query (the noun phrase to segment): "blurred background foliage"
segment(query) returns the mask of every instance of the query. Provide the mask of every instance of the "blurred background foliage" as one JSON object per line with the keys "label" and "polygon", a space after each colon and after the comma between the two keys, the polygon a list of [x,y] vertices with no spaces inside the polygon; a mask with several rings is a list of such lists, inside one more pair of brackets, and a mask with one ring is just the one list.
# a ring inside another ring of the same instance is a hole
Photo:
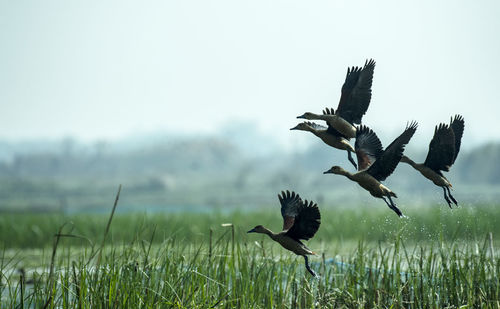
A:
{"label": "blurred background foliage", "polygon": [[[326,207],[344,207],[380,204],[355,184],[343,178],[321,173],[333,165],[340,165],[352,170],[344,152],[333,149],[312,138],[306,146],[287,149],[274,140],[258,132],[252,127],[235,125],[216,134],[179,136],[165,133],[131,137],[112,142],[100,141],[88,144],[69,138],[60,140],[0,142],[0,212],[106,212],[113,199],[118,184],[124,184],[119,210],[124,211],[202,211],[207,208],[234,209],[265,206],[276,203],[276,194],[283,189],[297,190],[305,198],[314,200]],[[451,172],[446,174],[455,187],[454,195],[462,205],[495,202],[500,194],[500,166],[497,162],[500,157],[500,142],[491,142],[472,149],[464,145]],[[443,203],[442,191],[405,164],[401,164],[385,183],[399,195],[398,204],[422,205]],[[428,145],[416,146],[410,143],[406,152],[417,162],[424,162]],[[391,138],[380,137],[384,143]]]}

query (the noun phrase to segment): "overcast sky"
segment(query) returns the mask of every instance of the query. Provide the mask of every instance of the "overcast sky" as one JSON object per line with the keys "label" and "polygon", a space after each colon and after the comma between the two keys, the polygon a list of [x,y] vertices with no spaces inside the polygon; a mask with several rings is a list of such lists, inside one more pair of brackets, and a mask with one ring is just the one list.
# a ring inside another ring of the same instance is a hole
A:
{"label": "overcast sky", "polygon": [[264,133],[274,135],[290,143],[303,140],[305,135],[287,130],[296,124],[296,116],[306,111],[318,112],[326,106],[336,107],[347,66],[362,65],[367,57],[376,59],[372,102],[363,121],[378,132],[394,136],[403,130],[407,120],[416,119],[420,124],[416,139],[427,144],[437,122],[447,122],[452,114],[461,113],[466,119],[465,147],[493,139],[500,140],[499,74],[500,38],[500,1],[273,1],[267,0],[185,1],[14,1],[0,0],[0,138],[12,140],[23,138],[56,138],[70,136],[86,140],[122,137],[132,133],[162,131],[210,132],[233,120],[253,121]]}

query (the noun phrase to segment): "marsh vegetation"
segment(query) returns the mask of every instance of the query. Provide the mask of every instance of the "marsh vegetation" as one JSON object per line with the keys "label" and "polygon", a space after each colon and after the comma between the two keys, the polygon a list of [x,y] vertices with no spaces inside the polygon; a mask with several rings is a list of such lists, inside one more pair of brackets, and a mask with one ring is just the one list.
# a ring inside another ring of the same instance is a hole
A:
{"label": "marsh vegetation", "polygon": [[8,308],[18,306],[55,308],[108,307],[225,308],[365,308],[408,307],[433,308],[469,306],[497,308],[500,295],[498,241],[500,237],[500,227],[495,223],[500,213],[499,205],[468,205],[451,211],[442,205],[433,205],[424,209],[408,210],[408,219],[400,219],[383,207],[379,209],[322,210],[322,225],[316,236],[307,245],[319,255],[311,259],[311,265],[320,276],[317,280],[305,272],[302,260],[264,238],[247,237],[246,231],[258,222],[279,230],[280,215],[276,209],[233,213],[115,214],[111,221],[109,215],[3,215],[0,220],[0,242],[3,249],[0,266],[2,274],[1,305]]}

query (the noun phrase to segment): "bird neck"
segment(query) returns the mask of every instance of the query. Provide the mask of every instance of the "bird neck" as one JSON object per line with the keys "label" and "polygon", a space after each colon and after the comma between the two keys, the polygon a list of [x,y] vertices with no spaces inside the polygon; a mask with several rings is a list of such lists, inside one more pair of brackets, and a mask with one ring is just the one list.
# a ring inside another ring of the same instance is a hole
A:
{"label": "bird neck", "polygon": [[346,170],[342,169],[340,169],[337,173],[340,175],[342,175],[352,180],[353,180],[353,174],[352,174]]}
{"label": "bird neck", "polygon": [[310,117],[309,115],[308,120],[323,120],[323,115],[321,114],[310,113]]}
{"label": "bird neck", "polygon": [[320,115],[316,115],[319,120],[321,120],[326,121],[331,120],[331,119],[333,115],[328,115],[322,114]]}
{"label": "bird neck", "polygon": [[418,169],[419,167],[417,163],[416,163],[408,157],[404,155],[403,155],[400,161],[401,162],[402,162],[406,163],[412,166],[413,168]]}
{"label": "bird neck", "polygon": [[276,234],[272,232],[272,231],[265,227],[263,227],[263,231],[259,232],[267,235],[272,239],[275,240],[276,238]]}

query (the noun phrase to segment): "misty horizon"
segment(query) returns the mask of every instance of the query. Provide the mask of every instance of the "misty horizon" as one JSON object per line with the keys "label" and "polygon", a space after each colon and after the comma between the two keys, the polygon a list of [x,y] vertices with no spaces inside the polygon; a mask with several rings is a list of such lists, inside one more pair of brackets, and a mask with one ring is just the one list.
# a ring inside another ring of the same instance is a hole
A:
{"label": "misty horizon", "polygon": [[[19,153],[25,153],[45,151],[50,151],[53,146],[69,143],[76,147],[84,148],[101,147],[106,146],[110,150],[136,150],[142,147],[152,147],[175,141],[216,138],[232,143],[243,149],[253,149],[258,154],[277,152],[291,153],[304,151],[315,144],[321,143],[313,135],[307,132],[285,130],[279,133],[275,130],[266,131],[260,128],[254,123],[246,121],[231,121],[219,127],[214,131],[194,132],[183,132],[172,130],[152,130],[140,132],[134,132],[113,138],[107,138],[83,139],[77,136],[45,137],[17,138],[0,138],[0,161],[8,152],[12,155]],[[429,143],[432,136],[422,136],[417,128],[417,133],[407,147],[410,151],[427,152]],[[462,151],[468,151],[489,144],[500,143],[500,139],[494,138],[468,142],[467,134],[465,134]],[[380,131],[376,132],[384,145],[388,144],[400,133],[394,132]],[[354,145],[354,139],[350,142]],[[302,122],[297,119],[297,123]],[[286,139],[281,138],[286,135]]]}

